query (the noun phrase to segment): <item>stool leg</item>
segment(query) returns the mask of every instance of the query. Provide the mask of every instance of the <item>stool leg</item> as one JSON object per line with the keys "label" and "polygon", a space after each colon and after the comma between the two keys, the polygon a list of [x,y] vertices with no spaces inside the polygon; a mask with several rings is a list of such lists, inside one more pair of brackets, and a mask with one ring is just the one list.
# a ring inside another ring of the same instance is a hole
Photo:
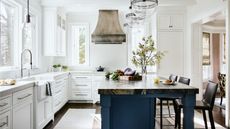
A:
{"label": "stool leg", "polygon": [[168,109],[169,117],[171,117],[170,108],[169,101],[167,99],[167,103]]}
{"label": "stool leg", "polygon": [[160,129],[164,128],[163,127],[163,123],[162,112],[162,100],[160,100]]}
{"label": "stool leg", "polygon": [[220,104],[221,105],[222,105],[223,97],[221,95]]}
{"label": "stool leg", "polygon": [[178,111],[178,122],[177,120],[178,125],[178,129],[181,129],[181,108],[179,106]]}
{"label": "stool leg", "polygon": [[177,128],[178,119],[178,115],[179,113],[177,108],[175,108],[175,126],[173,127]]}
{"label": "stool leg", "polygon": [[205,129],[208,129],[207,124],[207,120],[205,110],[202,110],[203,114],[204,121],[205,125]]}
{"label": "stool leg", "polygon": [[209,112],[209,117],[211,125],[211,129],[215,129],[215,126],[213,118],[212,110],[207,111]]}

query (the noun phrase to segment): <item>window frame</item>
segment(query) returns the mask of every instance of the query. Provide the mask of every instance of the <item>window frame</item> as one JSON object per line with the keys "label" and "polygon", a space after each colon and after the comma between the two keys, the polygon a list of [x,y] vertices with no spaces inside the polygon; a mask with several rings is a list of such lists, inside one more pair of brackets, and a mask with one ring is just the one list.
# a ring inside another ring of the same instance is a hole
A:
{"label": "window frame", "polygon": [[[70,65],[70,66],[74,66],[85,67],[90,66],[90,45],[91,41],[90,36],[90,27],[89,23],[83,22],[81,23],[69,23],[68,26],[69,39],[68,43],[69,41],[69,45],[68,47],[70,51],[68,53],[69,61],[68,61]],[[74,52],[76,49],[76,45],[73,40],[75,39],[73,39],[72,28],[74,26],[85,26],[86,28],[86,37],[85,54],[85,62],[87,62],[83,64],[79,64],[79,56],[78,58],[77,56]],[[76,56],[77,58],[76,60]]]}
{"label": "window frame", "polygon": [[15,11],[15,12],[14,16],[15,15],[14,21],[13,25],[14,23],[14,27],[13,36],[14,38],[12,43],[14,47],[13,48],[12,55],[13,55],[12,59],[13,61],[13,65],[9,66],[4,66],[0,67],[0,71],[7,71],[14,70],[19,68],[20,60],[20,59],[18,55],[19,54],[22,47],[21,36],[22,36],[21,33],[21,27],[20,23],[21,19],[21,15],[20,15],[22,12],[22,6],[16,2],[11,0],[2,0],[4,1],[0,1],[3,2],[13,7]]}
{"label": "window frame", "polygon": [[[211,33],[206,32],[202,32],[202,65],[205,66],[211,66]],[[209,49],[208,47],[209,51],[209,57],[208,55],[209,59],[209,63],[206,63],[205,65],[204,60],[204,44],[203,40],[204,36],[203,38],[204,35],[209,35],[209,43],[208,41],[209,47],[208,45]]]}

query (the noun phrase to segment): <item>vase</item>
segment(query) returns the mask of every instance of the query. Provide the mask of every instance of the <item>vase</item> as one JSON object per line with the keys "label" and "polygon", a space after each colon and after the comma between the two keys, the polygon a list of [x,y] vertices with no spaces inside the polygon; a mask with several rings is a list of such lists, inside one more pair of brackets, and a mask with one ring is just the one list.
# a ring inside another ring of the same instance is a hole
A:
{"label": "vase", "polygon": [[141,73],[142,71],[142,75],[146,75],[147,73],[147,67],[148,66],[144,65],[141,67],[142,69]]}

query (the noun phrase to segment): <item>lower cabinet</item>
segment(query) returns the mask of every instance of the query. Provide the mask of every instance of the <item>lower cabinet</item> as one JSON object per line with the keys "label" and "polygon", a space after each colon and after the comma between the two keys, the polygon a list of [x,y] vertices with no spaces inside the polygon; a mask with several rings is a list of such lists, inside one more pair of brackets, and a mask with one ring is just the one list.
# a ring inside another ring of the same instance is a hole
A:
{"label": "lower cabinet", "polygon": [[53,116],[52,105],[52,101],[51,97],[46,98],[45,100],[38,103],[37,103],[36,107],[37,105],[36,110],[37,110],[35,116],[36,114],[36,125],[35,123],[36,129],[41,129],[52,119],[53,119],[54,114]]}
{"label": "lower cabinet", "polygon": [[1,113],[0,111],[0,129],[12,129],[11,116],[12,116],[11,111],[12,110],[8,110],[6,111]]}
{"label": "lower cabinet", "polygon": [[13,113],[13,129],[33,129],[33,90],[32,88],[28,88],[28,89],[13,93]]}
{"label": "lower cabinet", "polygon": [[54,113],[55,113],[63,107],[68,100],[67,90],[68,88],[68,82],[69,76],[67,74],[63,74],[65,75],[62,75],[55,77],[54,81],[55,80],[54,84],[52,84],[53,98],[53,109]]}

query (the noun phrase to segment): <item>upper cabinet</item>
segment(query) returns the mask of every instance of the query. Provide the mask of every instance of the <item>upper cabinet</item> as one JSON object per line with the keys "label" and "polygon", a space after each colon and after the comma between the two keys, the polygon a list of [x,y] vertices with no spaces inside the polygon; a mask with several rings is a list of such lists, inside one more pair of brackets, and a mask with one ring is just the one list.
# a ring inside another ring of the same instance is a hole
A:
{"label": "upper cabinet", "polygon": [[179,30],[184,29],[184,15],[182,14],[160,14],[159,13],[157,22],[158,26],[158,30]]}
{"label": "upper cabinet", "polygon": [[66,25],[65,16],[59,12],[58,8],[52,7],[45,7],[44,10],[44,30],[44,37],[44,56],[66,56]]}

